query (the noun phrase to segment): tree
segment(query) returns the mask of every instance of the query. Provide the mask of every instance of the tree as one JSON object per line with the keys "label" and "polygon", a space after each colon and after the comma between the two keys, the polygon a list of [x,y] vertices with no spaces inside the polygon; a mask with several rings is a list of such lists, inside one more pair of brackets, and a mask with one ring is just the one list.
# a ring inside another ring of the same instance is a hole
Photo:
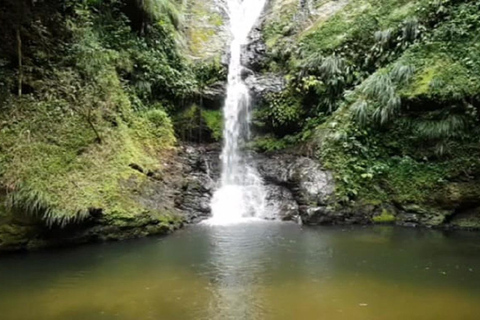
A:
{"label": "tree", "polygon": [[17,93],[20,97],[22,94],[23,78],[23,55],[22,38],[24,25],[31,20],[32,9],[35,3],[35,0],[4,0],[2,4],[0,4],[0,28],[2,31],[0,34],[0,41],[2,44],[2,50],[5,58],[9,61],[16,61],[17,69]]}

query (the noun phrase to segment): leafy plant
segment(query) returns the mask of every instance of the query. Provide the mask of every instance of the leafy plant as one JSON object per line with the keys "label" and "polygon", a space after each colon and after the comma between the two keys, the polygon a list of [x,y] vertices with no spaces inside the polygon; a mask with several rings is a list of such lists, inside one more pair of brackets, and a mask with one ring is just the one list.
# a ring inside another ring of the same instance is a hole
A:
{"label": "leafy plant", "polygon": [[356,92],[349,93],[349,99],[353,99],[357,98],[356,102],[352,105],[352,114],[361,125],[366,125],[370,119],[379,124],[383,125],[395,118],[401,112],[401,99],[398,93],[398,86],[407,83],[412,77],[414,73],[414,67],[397,64],[389,71],[383,70],[378,72],[363,82]]}

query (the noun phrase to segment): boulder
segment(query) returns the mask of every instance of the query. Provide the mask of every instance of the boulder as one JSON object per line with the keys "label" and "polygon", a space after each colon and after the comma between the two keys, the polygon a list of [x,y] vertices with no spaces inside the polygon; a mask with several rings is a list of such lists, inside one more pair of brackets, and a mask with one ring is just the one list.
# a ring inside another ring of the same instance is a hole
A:
{"label": "boulder", "polygon": [[263,217],[270,220],[277,220],[275,219],[286,220],[296,220],[299,215],[299,208],[298,204],[295,200],[290,190],[283,186],[270,184],[265,186],[266,192],[266,215]]}
{"label": "boulder", "polygon": [[310,158],[288,154],[276,154],[271,156],[259,155],[255,155],[255,164],[260,175],[264,181],[267,194],[267,218],[271,219],[292,220],[296,220],[300,217],[303,223],[313,224],[326,223],[331,219],[326,216],[333,212],[326,209],[328,205],[332,203],[335,187],[334,180],[331,173],[323,169],[320,163]]}
{"label": "boulder", "polygon": [[320,205],[328,205],[333,199],[335,185],[332,173],[323,169],[320,163],[310,158],[284,154],[261,158],[257,159],[256,164],[259,172],[267,184],[281,185],[287,187],[294,195],[297,202],[301,205],[307,205],[313,207]]}

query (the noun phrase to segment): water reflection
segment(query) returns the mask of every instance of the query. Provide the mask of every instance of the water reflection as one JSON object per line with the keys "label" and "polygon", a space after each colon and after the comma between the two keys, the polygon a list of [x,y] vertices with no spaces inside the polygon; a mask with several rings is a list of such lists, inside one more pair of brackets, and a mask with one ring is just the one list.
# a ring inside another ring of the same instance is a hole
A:
{"label": "water reflection", "polygon": [[[209,305],[208,314],[204,319],[222,319],[249,320],[262,319],[264,312],[263,308],[265,304],[258,289],[266,280],[271,259],[265,259],[268,255],[269,243],[281,227],[281,223],[275,223],[266,228],[260,223],[243,223],[232,226],[221,226],[211,227],[208,233],[211,247],[210,266],[209,274],[211,278],[211,288],[214,298]],[[244,237],[247,229],[249,236]]]}
{"label": "water reflection", "polygon": [[110,320],[166,320],[255,319],[270,320],[305,319],[353,320],[374,319],[385,320],[408,319],[477,319],[480,312],[480,235],[475,233],[442,233],[437,231],[390,228],[302,228],[294,224],[278,223],[255,223],[223,227],[194,226],[166,238],[90,246],[63,251],[11,256],[0,258],[0,319],[5,320]]}

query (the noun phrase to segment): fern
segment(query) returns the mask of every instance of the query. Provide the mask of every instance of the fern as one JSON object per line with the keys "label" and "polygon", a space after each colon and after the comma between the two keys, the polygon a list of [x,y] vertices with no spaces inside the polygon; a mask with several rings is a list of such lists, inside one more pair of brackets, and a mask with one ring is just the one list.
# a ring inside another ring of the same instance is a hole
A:
{"label": "fern", "polygon": [[445,139],[457,137],[461,136],[465,131],[467,127],[467,120],[464,115],[454,114],[450,114],[440,119],[436,120],[426,120],[420,121],[415,123],[415,132],[420,136],[426,139],[430,140]]}
{"label": "fern", "polygon": [[412,128],[415,136],[423,141],[433,144],[435,154],[442,156],[446,154],[452,147],[454,143],[454,139],[460,139],[466,136],[467,132],[470,128],[467,114],[455,114],[443,112],[439,115],[434,115],[434,118],[430,119],[412,120]]}
{"label": "fern", "polygon": [[385,97],[389,97],[394,94],[395,89],[394,89],[392,80],[388,73],[383,72],[379,72],[367,79],[362,86],[360,90],[362,94],[366,96],[369,99],[376,99],[385,100]]}
{"label": "fern", "polygon": [[420,25],[418,19],[414,18],[404,21],[402,30],[403,36],[403,41],[407,41],[411,42],[417,38],[420,32]]}
{"label": "fern", "polygon": [[302,71],[301,77],[307,74],[311,73],[320,75],[322,79],[327,79],[340,74],[344,73],[346,65],[344,59],[334,54],[329,56],[325,57],[320,53],[313,53],[300,63],[300,67]]}
{"label": "fern", "polygon": [[[410,81],[414,73],[414,67],[397,64],[389,72],[383,71],[378,72],[366,80],[364,82],[358,90],[359,95],[357,102],[352,105],[352,116],[358,121],[360,125],[365,125],[368,121],[369,114],[371,114],[371,119],[375,122],[383,125],[391,121],[400,113],[402,104],[401,99],[397,92],[397,87]],[[368,107],[370,105],[375,106],[371,112]]]}
{"label": "fern", "polygon": [[390,44],[393,36],[393,29],[390,28],[385,30],[375,32],[374,37],[375,42],[380,45],[380,46],[385,48],[386,47]]}
{"label": "fern", "polygon": [[321,53],[317,52],[315,52],[299,63],[300,71],[301,69],[299,76],[301,78],[305,76],[312,70],[317,70],[319,66],[323,63],[324,57]]}
{"label": "fern", "polygon": [[14,192],[7,194],[6,207],[12,210],[21,212],[33,217],[40,218],[49,227],[58,226],[62,228],[71,223],[80,222],[90,217],[88,209],[82,209],[75,212],[70,212],[56,209],[50,204],[46,194],[39,190],[34,189],[21,185],[17,185]]}
{"label": "fern", "polygon": [[321,73],[322,77],[326,79],[331,78],[337,75],[341,75],[344,72],[345,68],[345,61],[341,58],[335,55],[331,55],[331,56],[326,57],[321,64],[319,68],[319,72]]}
{"label": "fern", "polygon": [[411,80],[414,74],[415,70],[413,66],[400,64],[396,63],[390,72],[390,76],[393,81],[399,84],[407,83],[407,82]]}
{"label": "fern", "polygon": [[352,105],[351,110],[352,108],[352,113],[354,117],[358,122],[361,126],[363,126],[367,124],[369,120],[369,113],[368,106],[369,108],[367,101],[362,99],[359,99]]}

